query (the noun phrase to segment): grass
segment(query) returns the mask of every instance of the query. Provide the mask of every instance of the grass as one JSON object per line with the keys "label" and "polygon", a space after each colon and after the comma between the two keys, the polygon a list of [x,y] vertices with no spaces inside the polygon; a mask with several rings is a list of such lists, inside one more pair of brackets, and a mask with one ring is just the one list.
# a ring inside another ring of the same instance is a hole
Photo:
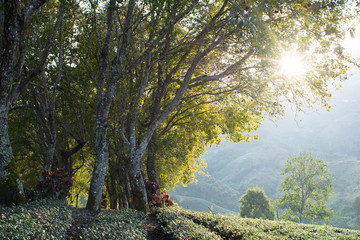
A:
{"label": "grass", "polygon": [[[224,239],[325,239],[360,239],[360,231],[351,230],[324,226],[305,224],[299,224],[291,222],[241,218],[234,215],[216,215],[208,213],[191,211],[176,207],[171,207],[167,208],[157,208],[153,210],[162,230],[172,239],[211,239],[215,240]],[[4,207],[0,209],[0,239],[68,239],[67,231],[71,226],[74,214],[73,213],[74,209],[62,202],[57,200],[42,200],[13,207]],[[123,209],[114,211],[104,211],[96,216],[90,225],[86,226],[79,235],[81,239],[133,239],[140,240],[147,239],[147,233],[145,225],[146,215],[140,212],[129,209]]]}

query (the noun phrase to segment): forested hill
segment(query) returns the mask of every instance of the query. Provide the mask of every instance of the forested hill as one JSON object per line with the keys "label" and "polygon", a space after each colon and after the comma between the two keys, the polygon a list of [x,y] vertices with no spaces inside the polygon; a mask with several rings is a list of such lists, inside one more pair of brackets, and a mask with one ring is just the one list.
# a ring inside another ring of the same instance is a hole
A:
{"label": "forested hill", "polygon": [[240,143],[222,142],[219,146],[208,149],[207,154],[202,156],[208,164],[206,170],[212,177],[198,176],[198,184],[192,184],[187,187],[178,187],[173,195],[175,199],[182,207],[194,210],[207,211],[211,208],[216,212],[226,213],[231,212],[239,212],[239,199],[247,188],[256,186],[263,187],[267,195],[273,200],[278,197],[277,189],[281,179],[280,173],[289,154],[297,154],[302,151],[308,151],[328,162],[330,170],[336,180],[334,184],[335,190],[330,204],[335,212],[335,216],[332,221],[334,225],[342,227],[349,227],[343,220],[347,217],[351,220],[351,204],[356,196],[360,195],[360,133],[359,123],[360,119],[360,110],[359,106],[360,98],[358,91],[360,87],[360,76],[355,70],[353,75],[345,82],[340,90],[335,92],[331,102],[333,107],[330,111],[310,111],[306,114],[300,113],[294,114],[293,110],[288,111],[286,118],[278,121],[266,120],[258,131],[259,139],[250,143]]}

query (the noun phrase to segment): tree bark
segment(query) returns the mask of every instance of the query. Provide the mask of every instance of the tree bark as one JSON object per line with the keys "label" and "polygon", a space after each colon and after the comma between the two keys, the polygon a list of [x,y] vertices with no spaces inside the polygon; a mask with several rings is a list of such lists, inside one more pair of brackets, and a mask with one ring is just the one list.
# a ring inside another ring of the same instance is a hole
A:
{"label": "tree bark", "polygon": [[14,70],[16,58],[16,52],[19,42],[19,22],[18,15],[20,12],[20,5],[18,1],[4,1],[4,26],[2,34],[2,47],[1,51],[0,74],[0,148],[0,179],[8,174],[4,173],[4,168],[11,162],[12,152],[8,131],[9,98],[14,76]]}
{"label": "tree bark", "polygon": [[123,167],[125,168],[121,171],[119,169],[119,173],[121,184],[123,187],[123,191],[120,197],[118,198],[120,199],[122,203],[122,207],[125,208],[129,208],[130,206],[129,202],[130,196],[129,178],[128,175],[127,171],[127,167]]}
{"label": "tree bark", "polygon": [[150,141],[148,149],[147,161],[146,162],[146,167],[148,179],[152,182],[159,184],[158,173],[157,175],[156,166],[156,157],[157,147],[156,142],[157,138],[156,131],[155,131]]}
{"label": "tree bark", "polygon": [[94,171],[92,175],[87,205],[86,207],[91,210],[97,211],[101,200],[106,171],[109,159],[108,149],[107,144],[107,127],[100,123],[97,123],[95,131],[95,153],[96,151]]}
{"label": "tree bark", "polygon": [[142,154],[137,151],[135,150],[137,149],[131,149],[130,152],[130,178],[131,191],[132,199],[132,208],[144,212],[148,212],[149,208],[147,200],[146,188],[145,187],[144,180],[141,169],[141,162]]}
{"label": "tree bark", "polygon": [[46,161],[44,166],[44,170],[46,171],[51,170],[54,160],[55,149],[56,145],[55,142],[50,142],[52,143],[47,143],[46,156]]}
{"label": "tree bark", "polygon": [[110,209],[117,209],[118,207],[118,195],[116,189],[117,184],[116,183],[116,178],[117,178],[116,174],[113,173],[118,171],[115,170],[117,169],[112,169],[116,166],[111,166],[111,162],[110,165],[109,173],[106,178],[106,185],[107,191],[109,195],[110,203]]}

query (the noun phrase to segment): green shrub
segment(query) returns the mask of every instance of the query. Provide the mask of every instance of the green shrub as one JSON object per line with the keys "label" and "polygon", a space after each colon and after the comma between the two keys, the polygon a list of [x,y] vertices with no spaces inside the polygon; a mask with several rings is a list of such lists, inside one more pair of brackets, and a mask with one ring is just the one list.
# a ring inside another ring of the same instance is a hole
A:
{"label": "green shrub", "polygon": [[122,209],[114,211],[108,211],[100,213],[95,220],[91,223],[89,227],[83,229],[80,239],[110,239],[133,240],[145,240],[147,233],[144,224],[146,217],[144,213],[131,209]]}
{"label": "green shrub", "polygon": [[188,211],[183,210],[182,213],[185,216],[217,233],[219,235],[225,239],[305,239],[303,240],[312,239],[360,239],[360,231],[342,229],[326,226],[322,226],[306,224],[301,224],[284,221],[275,221],[259,219],[243,218],[236,216],[213,215],[213,214]]}
{"label": "green shrub", "polygon": [[193,240],[202,239],[206,240],[211,239],[216,240],[221,238],[213,232],[201,225],[194,223],[192,220],[188,219],[180,213],[178,211],[162,209],[158,209],[156,214],[159,221],[165,233],[172,236],[174,239],[185,240]]}
{"label": "green shrub", "polygon": [[5,207],[0,210],[0,239],[19,239],[23,240],[32,239],[66,239],[67,236],[66,231],[72,223],[72,212],[71,207],[67,205],[64,201],[44,199],[12,207]]}

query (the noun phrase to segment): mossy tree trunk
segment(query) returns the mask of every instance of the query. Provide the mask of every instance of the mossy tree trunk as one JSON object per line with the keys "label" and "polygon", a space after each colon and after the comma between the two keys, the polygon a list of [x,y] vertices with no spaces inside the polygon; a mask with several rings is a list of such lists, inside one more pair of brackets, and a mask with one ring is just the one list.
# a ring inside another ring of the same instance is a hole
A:
{"label": "mossy tree trunk", "polygon": [[0,105],[1,103],[0,110],[0,181],[7,176],[8,173],[6,173],[5,168],[10,162],[12,154],[11,146],[9,137],[8,132],[8,112],[4,106],[5,105],[7,104],[3,104],[4,100],[3,96],[0,95]]}
{"label": "mossy tree trunk", "polygon": [[0,179],[6,176],[5,167],[10,163],[12,154],[11,146],[8,131],[8,117],[10,101],[11,87],[13,83],[17,51],[20,36],[19,29],[19,19],[20,3],[17,1],[4,1],[3,14],[4,12],[4,19],[2,37],[2,46],[0,54],[0,125]]}

